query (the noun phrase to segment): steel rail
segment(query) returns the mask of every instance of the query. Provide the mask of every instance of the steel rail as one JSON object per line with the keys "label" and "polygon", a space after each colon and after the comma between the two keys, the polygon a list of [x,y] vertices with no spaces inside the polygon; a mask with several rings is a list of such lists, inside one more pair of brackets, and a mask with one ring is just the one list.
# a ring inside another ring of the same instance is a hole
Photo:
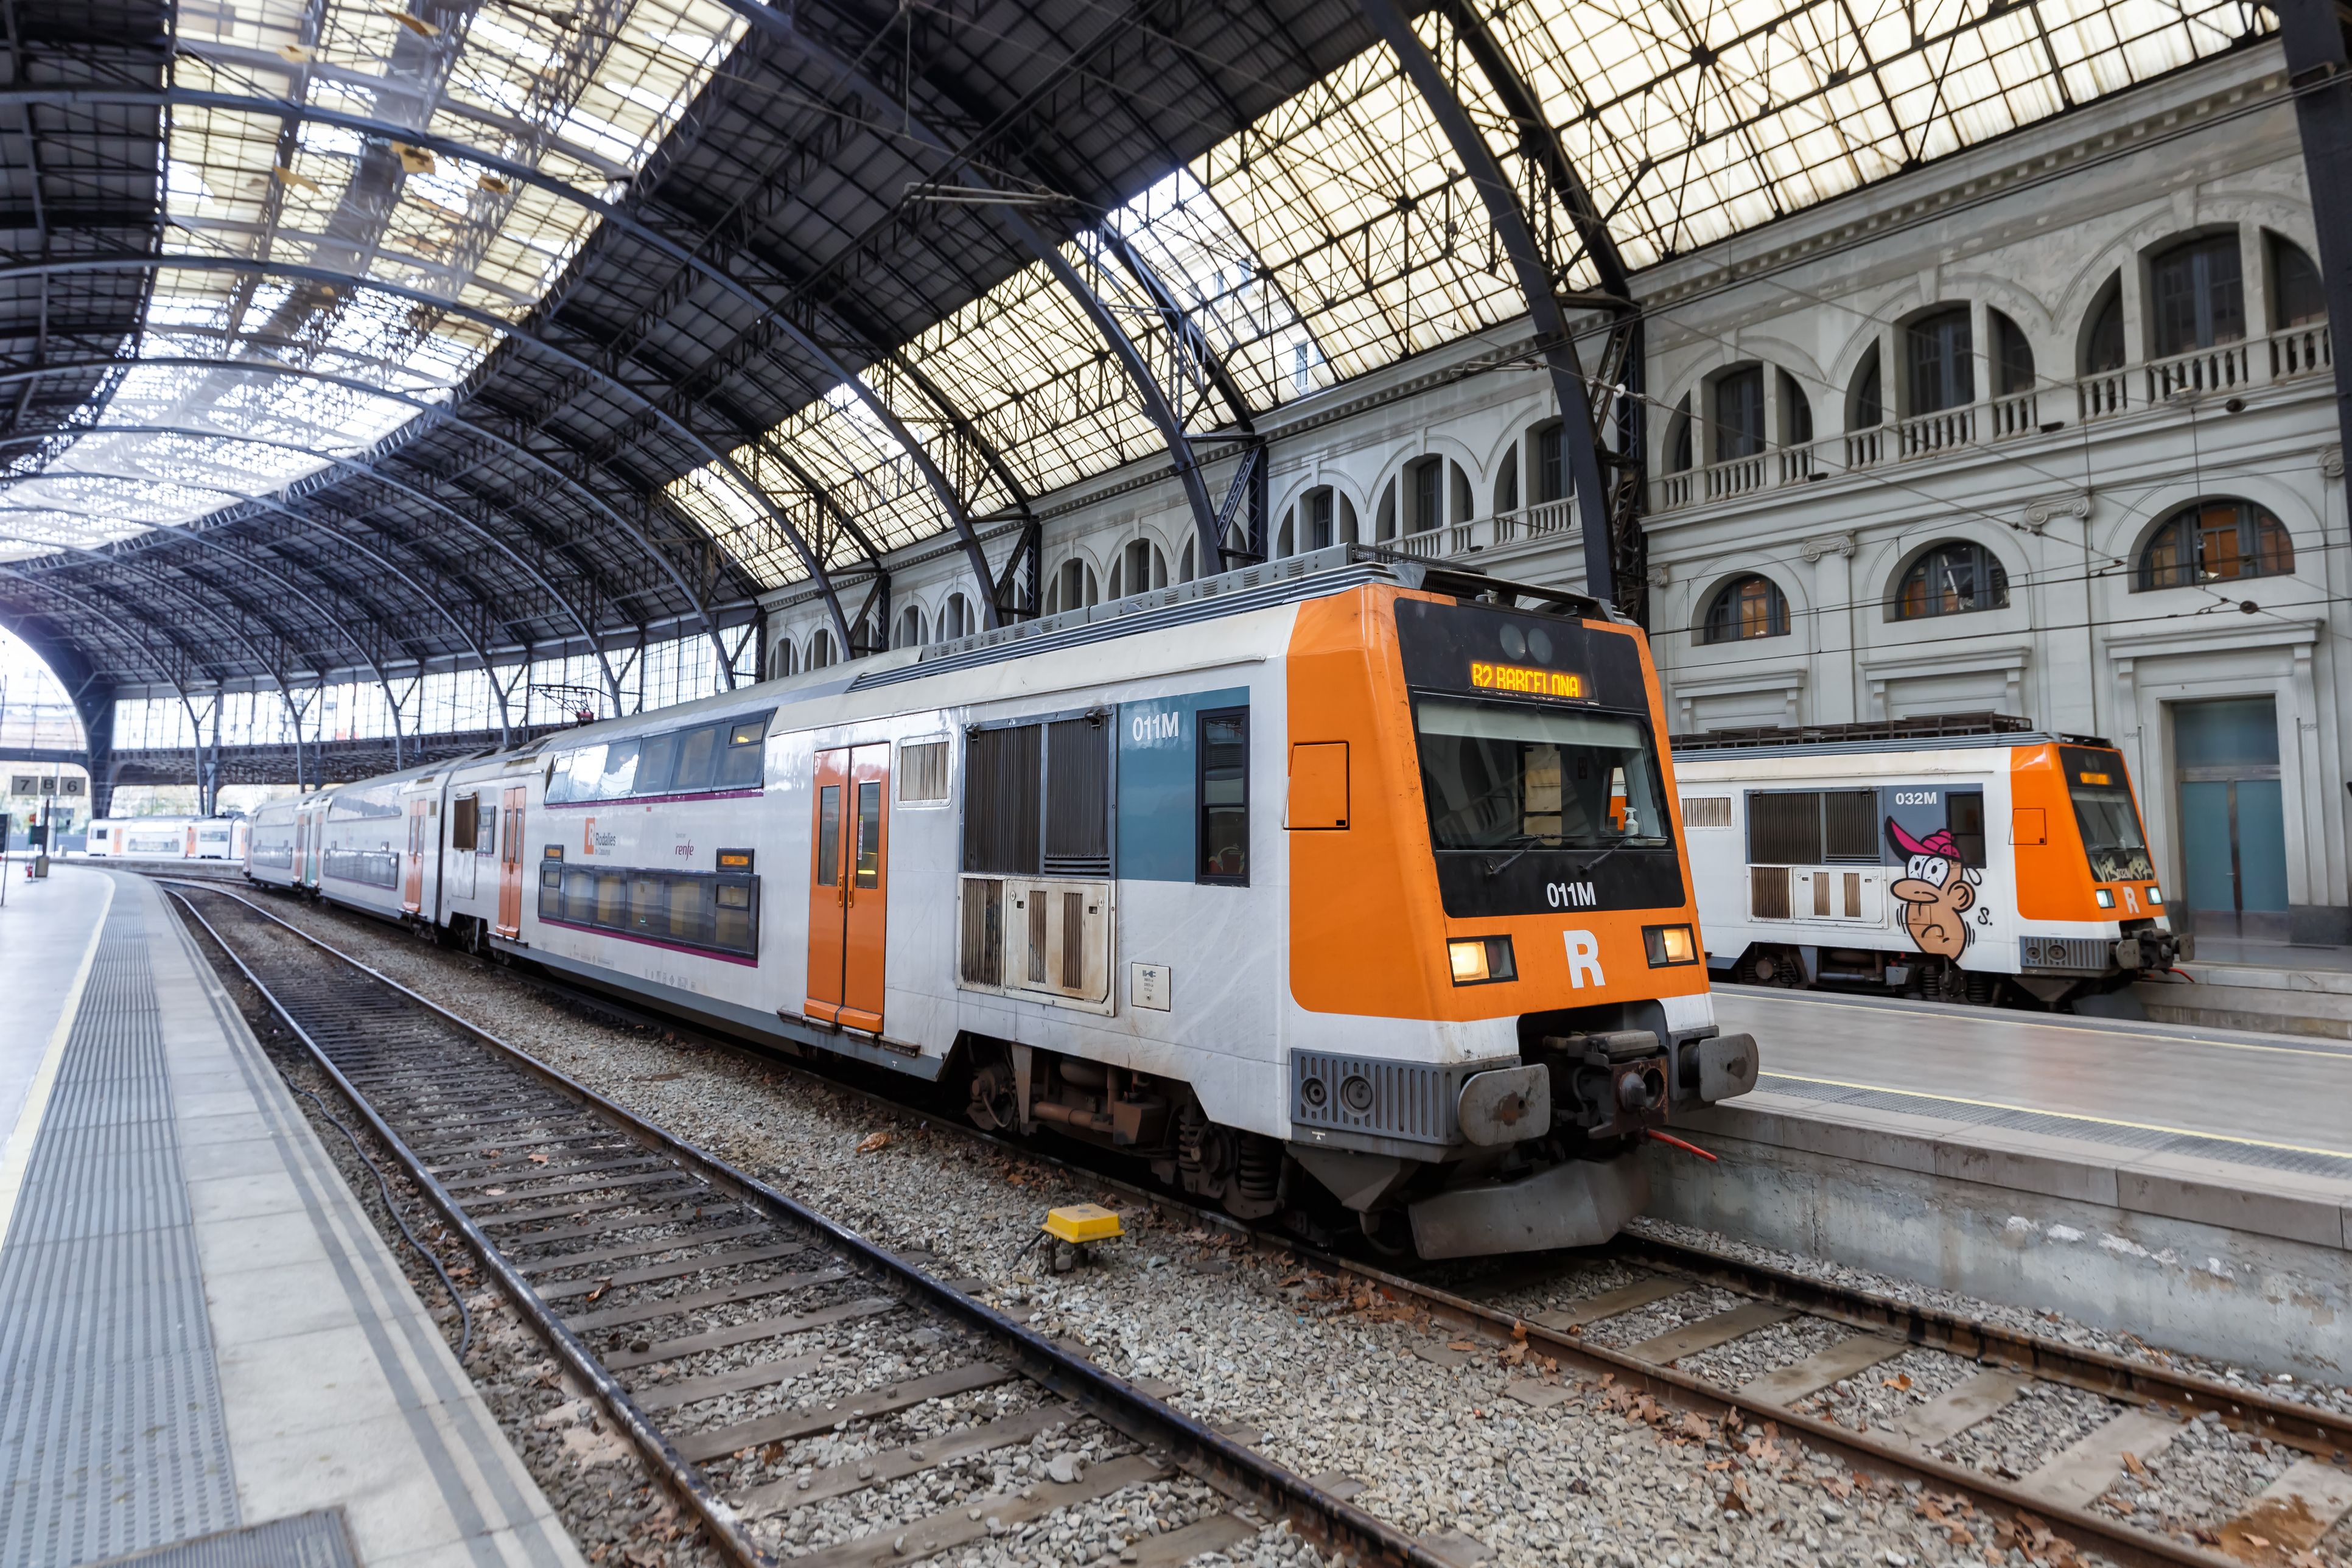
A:
{"label": "steel rail", "polygon": [[2342,1465],[2352,1454],[2352,1416],[2097,1350],[2074,1346],[1923,1305],[1648,1235],[1628,1232],[1611,1244],[1612,1250],[1652,1268],[1676,1273],[1864,1330],[1887,1332],[1916,1345],[1983,1362],[2002,1362],[2042,1380],[2062,1384],[2119,1401],[2219,1415],[2224,1423]]}
{"label": "steel rail", "polygon": [[[2244,1568],[2239,1560],[2170,1539],[2085,1509],[2048,1501],[2014,1484],[1785,1407],[1742,1404],[1731,1389],[1538,1324],[1432,1284],[1323,1250],[1284,1232],[1244,1224],[1217,1210],[946,1117],[933,1116],[929,1123],[1013,1155],[1078,1173],[1147,1203],[1171,1207],[1331,1272],[1356,1275],[1393,1296],[1423,1301],[1455,1327],[1506,1345],[1524,1336],[1554,1357],[1681,1408],[1720,1417],[1737,1412],[1768,1421],[1861,1469],[1902,1479],[1917,1479],[1959,1493],[1994,1517],[2031,1515],[2075,1545],[2128,1565]],[[1902,1333],[1909,1342],[1982,1361],[2009,1363],[2044,1379],[2137,1404],[2219,1413],[2224,1421],[2340,1463],[2352,1452],[2352,1418],[2184,1373],[2002,1329],[1956,1314],[1628,1232],[1611,1247],[1649,1263],[1850,1324]],[[588,1007],[660,1026],[672,1034],[725,1048],[768,1068],[783,1068],[904,1114],[925,1115],[919,1108],[832,1075],[807,1058],[792,1058],[561,979],[537,974],[530,984]]]}
{"label": "steel rail", "polygon": [[[1308,1539],[1364,1563],[1395,1564],[1399,1568],[1455,1568],[1401,1530],[1339,1498],[888,1252],[865,1237],[628,1110],[493,1034],[231,890],[194,882],[205,893],[232,900],[484,1045],[549,1088],[573,1098],[644,1144],[720,1190],[814,1237],[936,1313],[975,1329],[1007,1350],[1022,1374],[1218,1488],[1293,1521]],[[666,1483],[708,1523],[723,1547],[747,1568],[772,1568],[777,1561],[740,1535],[730,1510],[614,1378],[465,1214],[457,1203],[189,899],[178,898],[367,1120],[415,1183],[481,1259],[522,1313],[604,1404]]]}

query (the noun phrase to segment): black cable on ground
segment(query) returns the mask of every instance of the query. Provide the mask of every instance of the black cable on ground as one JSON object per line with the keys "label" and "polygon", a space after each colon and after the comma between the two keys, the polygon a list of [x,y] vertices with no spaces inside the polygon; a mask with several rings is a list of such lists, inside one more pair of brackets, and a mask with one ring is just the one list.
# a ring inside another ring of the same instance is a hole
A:
{"label": "black cable on ground", "polygon": [[361,1144],[350,1128],[338,1119],[319,1094],[294,1082],[281,1071],[281,1078],[291,1090],[310,1100],[328,1121],[344,1135],[355,1153],[376,1180],[386,1207],[405,1240],[432,1268],[461,1316],[461,1340],[457,1354],[462,1366],[469,1352],[472,1331],[470,1313],[462,1297],[436,1255],[424,1246],[411,1231],[394,1197],[385,1176]]}

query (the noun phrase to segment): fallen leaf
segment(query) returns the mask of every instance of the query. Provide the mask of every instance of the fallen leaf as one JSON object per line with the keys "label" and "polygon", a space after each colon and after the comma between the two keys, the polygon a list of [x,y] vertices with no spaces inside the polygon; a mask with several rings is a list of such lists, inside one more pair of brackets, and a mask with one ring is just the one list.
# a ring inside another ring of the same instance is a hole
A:
{"label": "fallen leaf", "polygon": [[892,1134],[887,1131],[877,1131],[868,1134],[856,1144],[856,1152],[862,1154],[875,1152],[886,1148],[892,1141]]}
{"label": "fallen leaf", "polygon": [[586,1296],[585,1300],[592,1304],[599,1300],[611,1287],[612,1282],[609,1278],[598,1281],[594,1287]]}
{"label": "fallen leaf", "polygon": [[426,19],[386,5],[383,10],[385,15],[421,37],[431,38],[438,36],[442,29]]}
{"label": "fallen leaf", "polygon": [[491,1187],[484,1189],[485,1195],[493,1196],[505,1195],[508,1189],[501,1187]]}
{"label": "fallen leaf", "polygon": [[1515,1320],[1512,1328],[1512,1335],[1515,1340],[1525,1342],[1528,1338],[1528,1331],[1526,1323],[1521,1321]]}
{"label": "fallen leaf", "polygon": [[1912,1385],[1912,1380],[1907,1373],[1890,1379],[1883,1380],[1882,1386],[1898,1390],[1908,1390]]}
{"label": "fallen leaf", "polygon": [[2243,1538],[2247,1544],[2257,1550],[2266,1550],[2272,1543],[2269,1538],[2249,1532]]}
{"label": "fallen leaf", "polygon": [[1734,1474],[1719,1505],[1723,1511],[1753,1514],[1753,1506],[1748,1495],[1744,1477]]}
{"label": "fallen leaf", "polygon": [[2125,1466],[2135,1476],[2145,1479],[2148,1475],[2147,1468],[2133,1452],[2126,1451],[2122,1456]]}
{"label": "fallen leaf", "polygon": [[1528,1350],[1526,1342],[1522,1340],[1515,1342],[1498,1352],[1498,1363],[1514,1366],[1523,1365]]}
{"label": "fallen leaf", "polygon": [[1459,1352],[1471,1352],[1478,1348],[1475,1342],[1465,1340],[1449,1341],[1446,1348]]}
{"label": "fallen leaf", "polygon": [[534,1152],[527,1156],[530,1162],[537,1164],[544,1165],[549,1163],[549,1156],[540,1152]]}

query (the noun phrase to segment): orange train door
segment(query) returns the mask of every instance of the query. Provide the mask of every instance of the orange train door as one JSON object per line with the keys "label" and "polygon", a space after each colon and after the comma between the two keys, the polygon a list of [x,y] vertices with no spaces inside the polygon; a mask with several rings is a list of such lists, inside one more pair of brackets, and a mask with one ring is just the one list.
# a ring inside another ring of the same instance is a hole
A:
{"label": "orange train door", "polygon": [[886,925],[888,745],[883,744],[818,752],[814,768],[814,847],[811,890],[807,1016],[815,1019],[877,1034],[882,1027]]}
{"label": "orange train door", "polygon": [[497,934],[511,939],[520,934],[522,889],[523,819],[525,790],[520,786],[505,790],[502,820],[499,825],[499,885]]}
{"label": "orange train door", "polygon": [[425,826],[425,800],[419,798],[412,800],[409,816],[402,906],[405,912],[415,913],[422,910],[423,855]]}

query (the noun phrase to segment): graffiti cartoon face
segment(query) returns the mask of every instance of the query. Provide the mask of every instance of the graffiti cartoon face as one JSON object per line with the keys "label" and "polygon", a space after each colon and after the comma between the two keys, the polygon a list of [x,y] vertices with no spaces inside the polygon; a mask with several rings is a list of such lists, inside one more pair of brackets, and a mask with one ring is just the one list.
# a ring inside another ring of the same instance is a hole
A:
{"label": "graffiti cartoon face", "polygon": [[1903,904],[1904,925],[1920,952],[1958,961],[1973,935],[1964,917],[1977,903],[1980,870],[1965,867],[1957,842],[1948,829],[1938,829],[1923,841],[1914,837],[1891,819],[1886,824],[1887,834],[1908,857],[1906,875],[1893,883],[1889,892]]}

